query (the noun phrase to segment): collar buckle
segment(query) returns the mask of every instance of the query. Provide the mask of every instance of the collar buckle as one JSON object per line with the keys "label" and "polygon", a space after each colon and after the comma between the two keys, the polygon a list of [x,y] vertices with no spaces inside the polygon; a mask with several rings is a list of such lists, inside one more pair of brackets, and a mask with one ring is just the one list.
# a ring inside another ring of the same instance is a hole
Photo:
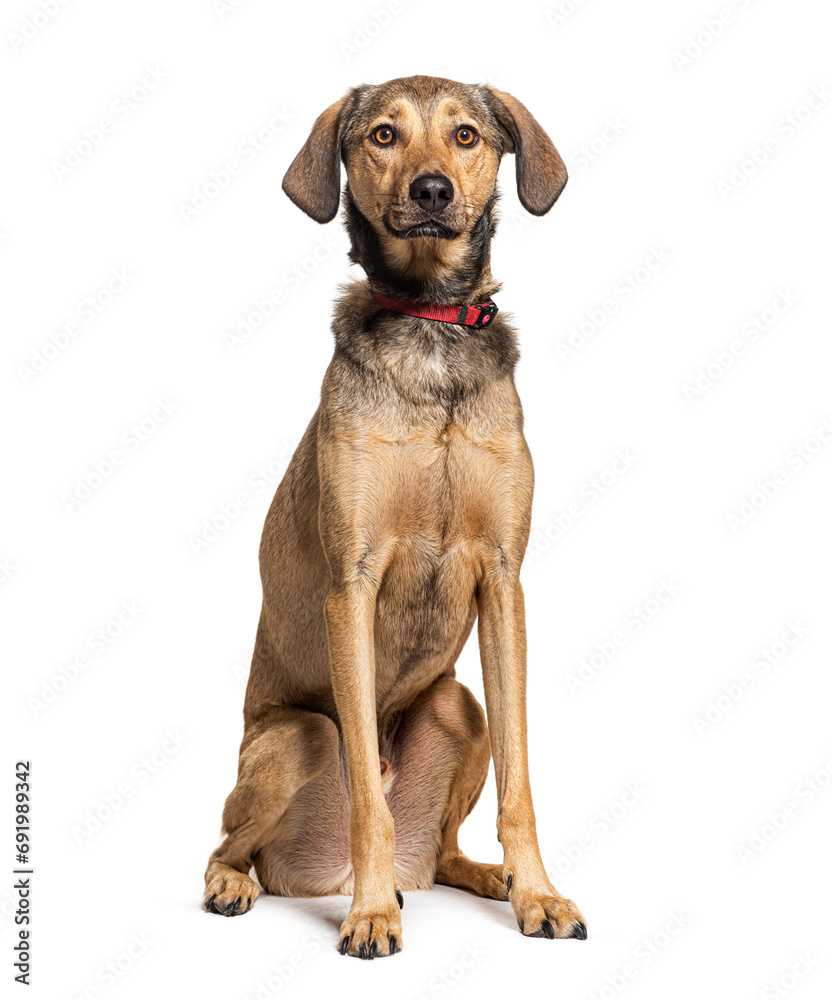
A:
{"label": "collar buckle", "polygon": [[498,311],[498,307],[490,298],[482,303],[477,303],[474,308],[479,309],[479,314],[471,326],[478,329],[490,324],[491,321]]}

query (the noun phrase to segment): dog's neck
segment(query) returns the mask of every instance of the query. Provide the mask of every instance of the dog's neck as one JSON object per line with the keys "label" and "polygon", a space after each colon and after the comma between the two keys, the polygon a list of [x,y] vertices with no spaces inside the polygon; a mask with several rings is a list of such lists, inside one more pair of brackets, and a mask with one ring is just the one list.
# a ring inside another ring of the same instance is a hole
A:
{"label": "dog's neck", "polygon": [[350,260],[362,266],[374,290],[391,297],[417,302],[456,305],[478,302],[493,296],[500,286],[492,277],[490,269],[490,243],[496,228],[496,206],[498,195],[496,190],[472,229],[452,240],[436,238],[397,239],[391,236],[383,240],[356,205],[347,186],[344,193],[345,211],[345,225],[351,241]]}

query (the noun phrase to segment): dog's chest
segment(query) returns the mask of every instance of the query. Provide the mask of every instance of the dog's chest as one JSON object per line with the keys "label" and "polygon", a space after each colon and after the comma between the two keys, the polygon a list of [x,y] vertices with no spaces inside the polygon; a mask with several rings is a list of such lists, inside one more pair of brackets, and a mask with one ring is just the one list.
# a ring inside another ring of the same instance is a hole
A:
{"label": "dog's chest", "polygon": [[377,472],[378,534],[390,542],[394,562],[406,566],[409,577],[418,584],[429,577],[458,576],[464,569],[474,573],[487,551],[499,546],[525,544],[524,534],[530,514],[533,473],[519,418],[519,407],[515,407],[516,396],[512,391],[511,398],[491,398],[456,415],[434,411],[424,419],[396,426],[391,422],[373,450],[372,468]]}
{"label": "dog's chest", "polygon": [[384,574],[377,602],[377,651],[379,655],[379,683],[397,690],[403,685],[418,688],[430,676],[442,671],[449,656],[454,658],[474,619],[476,586],[494,552],[502,545],[522,545],[531,494],[514,488],[531,469],[523,446],[481,436],[473,426],[449,421],[431,432],[423,431],[397,444],[391,457],[396,482],[387,530],[392,543],[392,556]]}
{"label": "dog's chest", "polygon": [[396,472],[394,512],[397,537],[415,549],[434,553],[437,558],[450,555],[490,530],[500,518],[501,499],[488,491],[488,484],[505,473],[499,457],[488,441],[471,428],[452,419],[431,428],[420,429],[396,444],[393,460]]}

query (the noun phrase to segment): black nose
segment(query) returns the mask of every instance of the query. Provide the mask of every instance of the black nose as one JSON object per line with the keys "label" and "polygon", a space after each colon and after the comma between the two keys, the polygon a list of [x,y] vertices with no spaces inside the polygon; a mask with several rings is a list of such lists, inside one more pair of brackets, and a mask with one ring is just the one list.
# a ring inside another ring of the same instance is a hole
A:
{"label": "black nose", "polygon": [[453,199],[454,191],[452,182],[443,175],[425,175],[414,180],[410,186],[410,197],[426,211],[432,213],[441,213]]}

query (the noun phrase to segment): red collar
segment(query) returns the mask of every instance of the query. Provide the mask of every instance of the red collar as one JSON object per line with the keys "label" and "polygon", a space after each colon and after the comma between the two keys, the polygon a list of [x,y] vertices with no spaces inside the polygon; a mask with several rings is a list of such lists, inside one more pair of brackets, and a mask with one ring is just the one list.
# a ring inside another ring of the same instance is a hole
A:
{"label": "red collar", "polygon": [[403,314],[449,323],[481,328],[489,324],[498,311],[497,305],[490,299],[471,305],[443,305],[419,303],[402,299],[395,299],[376,292],[370,289],[372,296],[376,302],[385,308]]}

